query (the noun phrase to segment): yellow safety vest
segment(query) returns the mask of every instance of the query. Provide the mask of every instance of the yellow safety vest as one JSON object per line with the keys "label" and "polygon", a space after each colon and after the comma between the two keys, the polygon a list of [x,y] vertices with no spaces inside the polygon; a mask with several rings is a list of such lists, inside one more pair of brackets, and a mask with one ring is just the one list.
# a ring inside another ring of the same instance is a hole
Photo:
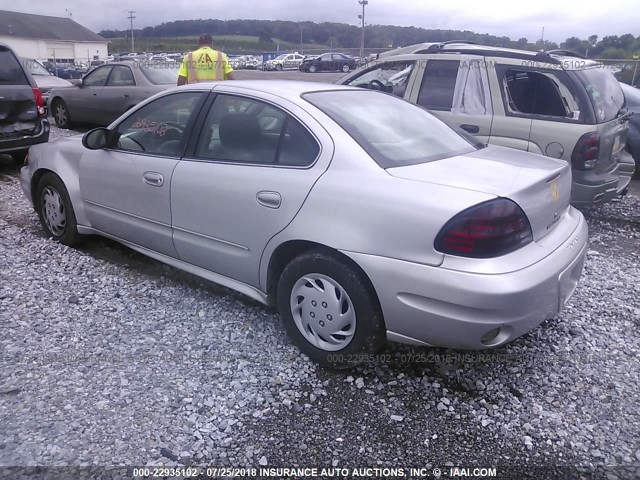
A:
{"label": "yellow safety vest", "polygon": [[212,50],[210,51],[215,53],[215,60],[210,56],[208,52],[201,52],[194,56],[194,52],[190,52],[187,57],[188,67],[188,71],[187,84],[223,80],[225,77],[223,65],[223,57],[221,52]]}

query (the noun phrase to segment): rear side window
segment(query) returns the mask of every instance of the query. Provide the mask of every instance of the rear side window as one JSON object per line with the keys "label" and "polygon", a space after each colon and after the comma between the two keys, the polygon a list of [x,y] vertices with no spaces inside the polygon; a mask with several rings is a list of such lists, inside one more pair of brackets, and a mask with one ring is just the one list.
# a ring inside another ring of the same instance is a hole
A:
{"label": "rear side window", "polygon": [[506,69],[502,77],[502,92],[507,114],[519,114],[552,117],[565,120],[573,120],[578,121],[584,118],[577,98],[574,94],[572,84],[565,72],[557,72],[535,71],[515,69]]}
{"label": "rear side window", "polygon": [[12,52],[6,48],[0,47],[0,85],[30,85],[27,77],[23,69],[18,60]]}
{"label": "rear side window", "polygon": [[112,86],[135,86],[136,84],[133,74],[131,70],[128,66],[114,66],[108,81],[107,85]]}
{"label": "rear side window", "polygon": [[422,84],[419,93],[417,103],[422,106],[431,110],[450,111],[452,108],[455,88],[460,62],[448,60],[430,60],[425,67]]}
{"label": "rear side window", "polygon": [[603,68],[591,68],[589,69],[576,71],[576,74],[585,87],[594,110],[597,123],[604,123],[615,119],[625,103],[624,95],[618,82],[610,72]]}

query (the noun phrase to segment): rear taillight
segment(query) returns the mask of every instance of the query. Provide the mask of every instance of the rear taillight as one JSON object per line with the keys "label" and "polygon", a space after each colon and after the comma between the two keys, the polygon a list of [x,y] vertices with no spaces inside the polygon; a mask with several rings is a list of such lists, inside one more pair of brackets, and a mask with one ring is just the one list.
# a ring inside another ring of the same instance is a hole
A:
{"label": "rear taillight", "polygon": [[533,237],[531,227],[527,217],[520,207],[515,202],[503,198],[499,198],[472,207],[460,213],[447,222],[435,239],[435,248],[442,253],[473,258],[488,258],[503,255],[518,249],[533,241]]}
{"label": "rear taillight", "polygon": [[583,135],[578,141],[572,153],[571,159],[572,161],[572,167],[577,170],[590,170],[595,168],[599,154],[600,144],[600,135],[596,132],[592,132]]}
{"label": "rear taillight", "polygon": [[35,99],[37,107],[38,115],[43,117],[46,113],[45,102],[43,97],[42,92],[39,88],[32,88]]}

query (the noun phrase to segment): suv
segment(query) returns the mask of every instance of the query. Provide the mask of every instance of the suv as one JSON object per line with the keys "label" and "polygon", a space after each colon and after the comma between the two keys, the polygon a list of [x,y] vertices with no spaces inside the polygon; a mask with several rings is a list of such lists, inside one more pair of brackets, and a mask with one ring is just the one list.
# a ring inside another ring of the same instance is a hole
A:
{"label": "suv", "polygon": [[26,71],[19,59],[8,46],[0,44],[0,108],[0,153],[10,153],[16,161],[23,161],[30,145],[47,142],[49,137],[49,123],[46,117],[46,108],[42,93],[30,73]]}
{"label": "suv", "polygon": [[515,148],[565,160],[572,164],[573,180],[571,200],[574,205],[585,206],[604,202],[626,193],[633,169],[633,158],[624,150],[629,119],[623,93],[615,77],[600,64],[567,51],[534,52],[478,45],[465,42],[444,42],[420,44],[380,54],[377,59],[337,82],[341,84],[379,90],[397,95],[426,108],[450,125],[474,135],[483,142]]}

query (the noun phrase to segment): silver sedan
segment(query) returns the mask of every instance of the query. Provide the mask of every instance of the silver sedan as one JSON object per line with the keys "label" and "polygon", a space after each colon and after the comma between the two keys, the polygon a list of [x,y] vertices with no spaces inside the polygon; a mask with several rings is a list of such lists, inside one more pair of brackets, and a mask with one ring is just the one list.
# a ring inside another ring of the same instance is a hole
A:
{"label": "silver sedan", "polygon": [[142,103],[107,127],[33,148],[20,175],[24,192],[37,211],[46,234],[69,246],[88,234],[103,235],[168,264],[236,290],[266,304],[276,304],[289,334],[302,351],[315,361],[338,368],[351,366],[379,350],[385,339],[417,345],[480,349],[504,345],[557,314],[577,287],[585,257],[587,229],[583,216],[569,205],[571,174],[568,163],[511,149],[479,144],[463,133],[457,133],[423,109],[390,95],[351,87],[287,81],[240,81],[175,87]]}
{"label": "silver sedan", "polygon": [[105,64],[94,69],[88,73],[71,88],[52,89],[49,95],[49,110],[53,116],[58,127],[69,128],[75,123],[88,123],[98,125],[108,125],[125,112],[143,100],[159,92],[176,85],[179,64],[171,61],[161,62],[142,61],[127,61]]}

